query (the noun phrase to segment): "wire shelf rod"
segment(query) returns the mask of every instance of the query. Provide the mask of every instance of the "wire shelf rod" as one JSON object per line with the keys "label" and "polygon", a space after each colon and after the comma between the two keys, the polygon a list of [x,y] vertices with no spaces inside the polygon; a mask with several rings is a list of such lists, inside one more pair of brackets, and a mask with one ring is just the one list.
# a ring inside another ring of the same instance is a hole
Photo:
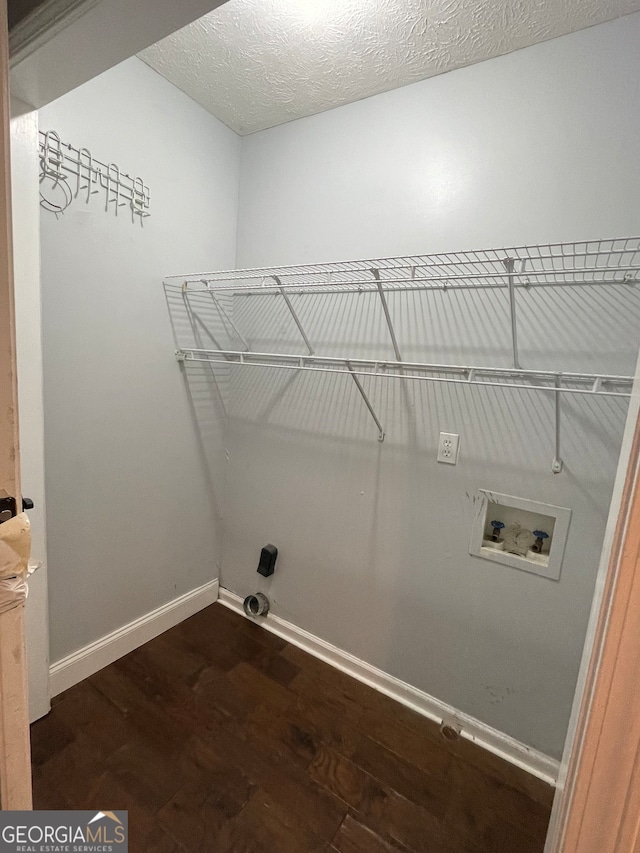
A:
{"label": "wire shelf rod", "polygon": [[277,286],[296,325],[306,345],[310,355],[314,355],[314,350],[308,338],[296,311],[291,302],[287,293],[281,284],[277,276],[273,276]]}
{"label": "wire shelf rod", "polygon": [[[466,379],[409,374],[405,373],[379,372],[354,369],[350,371],[346,369],[310,366],[299,363],[280,364],[242,360],[233,361],[223,358],[216,358],[190,357],[178,358],[179,361],[190,362],[233,364],[245,366],[294,370],[303,370],[322,373],[365,376],[396,379],[402,379],[437,382],[478,387],[487,387],[506,388],[520,390],[530,390],[540,392],[569,393],[587,395],[595,395],[591,390],[567,388],[556,389],[552,386],[530,385],[502,382],[482,381],[476,380],[470,381]],[[595,396],[606,397],[629,398],[632,392],[599,391]]]}
{"label": "wire shelf rod", "polygon": [[[508,283],[450,284],[445,280],[440,284],[432,284],[428,286],[409,281],[405,284],[400,283],[396,284],[388,280],[380,283],[384,293],[401,292],[445,292],[449,290],[508,290]],[[311,294],[318,295],[351,293],[356,294],[379,293],[378,288],[371,286],[371,282],[363,281],[361,282],[348,282],[332,286],[320,283],[301,283],[284,285],[285,292],[291,295],[300,295]],[[542,288],[589,287],[601,286],[612,287],[629,287],[637,281],[619,279],[613,280],[535,282],[514,282],[514,289],[534,290]],[[186,292],[193,294],[198,293],[205,293],[209,290],[226,293],[233,296],[266,296],[281,295],[282,291],[276,287],[226,286],[207,288],[189,287],[187,282]],[[178,286],[167,282],[166,287]],[[637,282],[640,283],[640,275]]]}
{"label": "wire shelf rod", "polygon": [[372,273],[375,279],[378,292],[386,322],[388,328],[397,362],[401,362],[402,358],[388,306],[385,295],[385,292],[382,286],[378,269],[372,269]]}
{"label": "wire shelf rod", "polygon": [[560,451],[561,433],[561,376],[557,375],[554,382],[555,386],[554,396],[555,410],[555,454],[552,463],[552,473],[558,473],[562,472],[563,464]]}
{"label": "wire shelf rod", "polygon": [[513,258],[505,258],[504,263],[508,277],[507,286],[508,284],[510,315],[512,346],[512,354],[513,368],[519,369],[518,343],[517,338],[517,321],[515,291],[515,275],[514,277],[515,262]]}
{"label": "wire shelf rod", "polygon": [[237,327],[235,323],[222,304],[217,300],[213,291],[208,291],[209,294],[219,313],[226,319],[237,336],[244,346],[246,351],[251,348],[244,337]]}
{"label": "wire shelf rod", "polygon": [[[175,352],[180,361],[229,364],[347,374],[388,378],[400,378],[492,387],[508,387],[521,390],[550,391],[557,393],[584,394],[595,396],[630,397],[634,377],[620,375],[568,373],[505,368],[493,368],[470,366],[429,364],[416,362],[391,362],[380,360],[319,356],[265,353],[225,350],[182,349]],[[575,388],[562,385],[563,382],[587,385],[583,388]],[[625,386],[625,390],[609,390],[603,386]],[[520,378],[529,384],[504,381]],[[533,384],[534,379],[549,382],[547,385]],[[430,376],[426,373],[449,375],[443,376]],[[479,379],[483,376],[489,380]]]}
{"label": "wire shelf rod", "polygon": [[353,380],[362,398],[378,429],[379,434],[378,439],[380,442],[384,441],[385,433],[381,423],[377,416],[368,396],[365,391],[356,371],[353,368],[351,364],[347,360],[346,365],[347,369]]}

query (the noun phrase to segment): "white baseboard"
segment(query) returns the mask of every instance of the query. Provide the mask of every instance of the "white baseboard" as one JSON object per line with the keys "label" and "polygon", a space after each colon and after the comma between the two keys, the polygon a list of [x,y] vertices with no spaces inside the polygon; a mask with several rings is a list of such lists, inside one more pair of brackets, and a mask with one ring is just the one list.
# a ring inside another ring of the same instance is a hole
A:
{"label": "white baseboard", "polygon": [[[265,617],[252,618],[266,629],[410,708],[439,724],[444,721],[460,727],[462,736],[548,783],[555,786],[559,768],[558,761],[530,747],[369,664],[281,618],[270,613]],[[229,590],[220,587],[219,594],[220,603],[245,617],[242,598]]]}
{"label": "white baseboard", "polygon": [[219,581],[216,579],[177,598],[118,629],[52,664],[49,671],[51,697],[55,696],[81,681],[213,603],[218,599]]}

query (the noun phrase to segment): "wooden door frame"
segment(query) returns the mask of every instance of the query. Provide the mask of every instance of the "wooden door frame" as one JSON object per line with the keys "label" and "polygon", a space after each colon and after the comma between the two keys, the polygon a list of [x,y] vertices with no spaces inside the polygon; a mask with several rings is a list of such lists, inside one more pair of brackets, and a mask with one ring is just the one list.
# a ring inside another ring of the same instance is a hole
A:
{"label": "wooden door frame", "polygon": [[[13,246],[11,204],[9,70],[6,0],[0,0],[0,108],[2,112],[0,139],[0,491],[21,503],[18,424],[16,347],[13,278]],[[24,609],[24,604],[0,614],[0,805],[2,809],[31,809],[32,803]]]}
{"label": "wooden door frame", "polygon": [[573,718],[555,800],[545,853],[639,853],[640,845],[640,364],[639,360],[610,515],[611,538],[604,543],[603,558],[606,562],[596,594],[581,677],[576,694]]}

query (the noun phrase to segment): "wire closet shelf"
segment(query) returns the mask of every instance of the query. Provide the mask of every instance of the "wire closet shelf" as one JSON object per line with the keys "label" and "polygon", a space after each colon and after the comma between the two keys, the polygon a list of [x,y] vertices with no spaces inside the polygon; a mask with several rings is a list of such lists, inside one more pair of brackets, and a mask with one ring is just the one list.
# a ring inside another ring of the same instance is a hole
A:
{"label": "wire closet shelf", "polygon": [[[490,386],[555,394],[556,446],[552,469],[556,473],[562,470],[560,451],[560,410],[562,394],[587,394],[602,397],[631,397],[633,376],[522,369],[518,348],[517,291],[541,288],[635,285],[640,281],[640,236],[487,250],[222,271],[165,277],[166,286],[179,286],[184,293],[208,293],[222,316],[229,322],[244,349],[181,349],[176,352],[177,361],[233,364],[350,375],[376,425],[379,440],[384,440],[384,430],[360,377],[379,377]],[[423,363],[404,360],[386,295],[398,291],[445,291],[451,288],[504,290],[509,296],[512,365],[503,367]],[[391,360],[317,355],[291,299],[291,295],[355,293],[378,294],[395,357]],[[296,355],[253,351],[216,294],[250,297],[282,297],[298,329],[307,352]]]}

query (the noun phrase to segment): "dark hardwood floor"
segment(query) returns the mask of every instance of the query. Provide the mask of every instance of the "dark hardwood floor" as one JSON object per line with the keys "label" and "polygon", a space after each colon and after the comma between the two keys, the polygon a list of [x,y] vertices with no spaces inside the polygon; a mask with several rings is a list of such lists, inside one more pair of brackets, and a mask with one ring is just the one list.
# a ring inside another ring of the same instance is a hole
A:
{"label": "dark hardwood floor", "polygon": [[446,741],[433,723],[279,639],[217,603],[56,698],[51,714],[32,726],[34,808],[129,809],[131,853],[399,853],[542,853],[553,792],[547,785],[464,740]]}

